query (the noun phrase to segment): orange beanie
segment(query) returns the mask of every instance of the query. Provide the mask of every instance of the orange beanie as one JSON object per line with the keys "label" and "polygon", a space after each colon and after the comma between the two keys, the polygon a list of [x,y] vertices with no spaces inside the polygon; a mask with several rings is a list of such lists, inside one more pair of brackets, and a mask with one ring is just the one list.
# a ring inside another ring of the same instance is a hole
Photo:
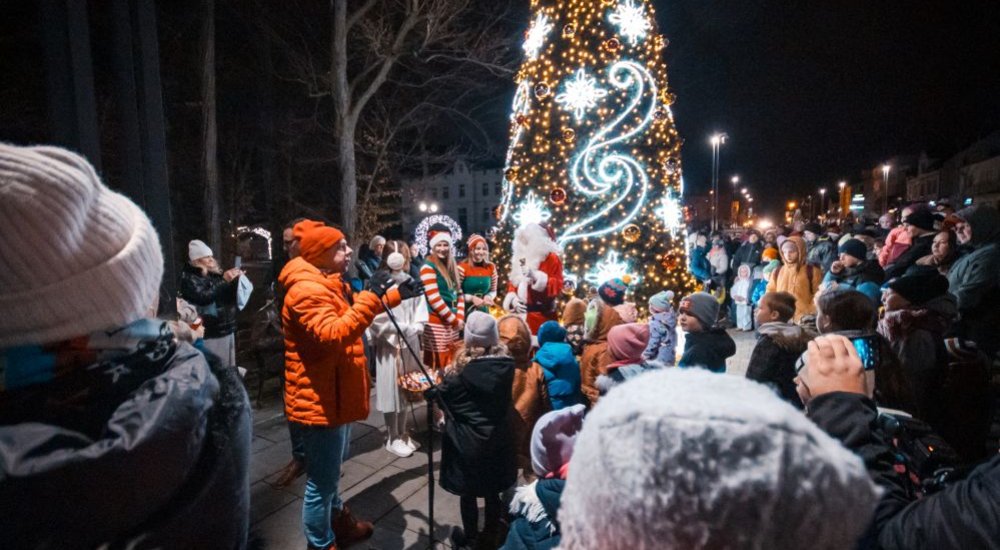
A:
{"label": "orange beanie", "polygon": [[344,234],[338,229],[326,226],[321,222],[310,220],[305,220],[293,226],[293,235],[300,241],[300,255],[307,261],[315,265],[316,261],[327,250],[345,238]]}
{"label": "orange beanie", "polygon": [[766,248],[762,253],[762,259],[767,261],[779,259],[779,254],[777,250],[773,248]]}

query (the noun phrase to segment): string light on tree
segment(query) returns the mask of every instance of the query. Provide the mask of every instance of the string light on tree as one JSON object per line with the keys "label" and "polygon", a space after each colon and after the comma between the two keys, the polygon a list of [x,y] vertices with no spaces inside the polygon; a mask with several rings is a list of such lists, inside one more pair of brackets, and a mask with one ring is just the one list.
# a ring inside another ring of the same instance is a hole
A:
{"label": "string light on tree", "polygon": [[619,34],[626,38],[629,43],[633,45],[646,36],[650,26],[642,6],[636,6],[632,0],[625,0],[619,4],[609,17],[609,21],[617,26]]}
{"label": "string light on tree", "polygon": [[640,280],[640,276],[634,274],[631,269],[629,261],[620,259],[618,251],[612,251],[602,260],[598,261],[594,268],[584,276],[584,280],[596,286],[598,286],[609,280],[617,278],[628,282],[628,284],[638,283]]}
{"label": "string light on tree", "polygon": [[528,59],[535,59],[544,44],[546,37],[552,29],[552,25],[544,14],[538,14],[528,32],[523,47]]}
{"label": "string light on tree", "polygon": [[607,95],[607,91],[596,86],[596,79],[586,73],[585,69],[581,68],[577,72],[575,78],[566,83],[565,91],[555,97],[555,101],[566,109],[573,112],[577,122],[581,119],[586,111],[596,107],[597,101]]}
{"label": "string light on tree", "polygon": [[679,231],[683,226],[683,213],[682,208],[678,200],[675,197],[665,196],[655,210],[655,214],[669,231],[672,237],[676,237]]}

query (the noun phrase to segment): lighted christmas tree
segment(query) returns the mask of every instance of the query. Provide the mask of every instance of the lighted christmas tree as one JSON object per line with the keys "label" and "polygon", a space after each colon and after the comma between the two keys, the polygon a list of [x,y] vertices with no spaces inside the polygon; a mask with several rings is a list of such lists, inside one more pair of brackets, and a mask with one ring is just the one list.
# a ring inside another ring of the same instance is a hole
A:
{"label": "lighted christmas tree", "polygon": [[531,19],[523,45],[524,60],[516,77],[517,86],[511,114],[510,143],[505,165],[504,193],[494,234],[495,258],[504,272],[514,229],[528,222],[544,222],[552,227],[563,250],[564,274],[582,287],[595,286],[613,277],[626,278],[640,303],[663,288],[681,293],[693,289],[695,282],[687,272],[685,258],[680,145],[670,107],[675,98],[669,88],[663,55],[669,40],[657,33],[652,3],[640,0],[531,0]]}

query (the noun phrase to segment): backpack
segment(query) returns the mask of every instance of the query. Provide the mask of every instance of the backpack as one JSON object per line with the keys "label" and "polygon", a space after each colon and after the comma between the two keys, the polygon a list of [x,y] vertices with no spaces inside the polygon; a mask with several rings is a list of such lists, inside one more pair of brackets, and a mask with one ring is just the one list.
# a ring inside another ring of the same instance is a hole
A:
{"label": "backpack", "polygon": [[[815,265],[806,263],[806,268],[810,294],[816,293],[812,282]],[[773,272],[776,282],[783,266],[783,264],[781,264]]]}

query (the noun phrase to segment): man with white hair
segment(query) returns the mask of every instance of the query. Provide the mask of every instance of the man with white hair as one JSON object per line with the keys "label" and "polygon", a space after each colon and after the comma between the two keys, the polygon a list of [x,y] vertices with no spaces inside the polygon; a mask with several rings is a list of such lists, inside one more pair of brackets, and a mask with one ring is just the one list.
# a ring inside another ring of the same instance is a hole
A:
{"label": "man with white hair", "polygon": [[563,281],[563,265],[559,256],[561,249],[556,242],[551,229],[535,223],[529,223],[517,229],[514,236],[508,290],[503,306],[506,310],[526,315],[526,320],[533,336],[545,321],[557,319],[556,299],[562,291]]}
{"label": "man with white hair", "polygon": [[205,328],[204,348],[220,359],[223,366],[235,366],[235,343],[238,279],[243,273],[238,267],[223,271],[214,257],[213,251],[201,240],[193,240],[189,242],[188,253],[189,262],[184,266],[181,276],[179,296],[195,306]]}

